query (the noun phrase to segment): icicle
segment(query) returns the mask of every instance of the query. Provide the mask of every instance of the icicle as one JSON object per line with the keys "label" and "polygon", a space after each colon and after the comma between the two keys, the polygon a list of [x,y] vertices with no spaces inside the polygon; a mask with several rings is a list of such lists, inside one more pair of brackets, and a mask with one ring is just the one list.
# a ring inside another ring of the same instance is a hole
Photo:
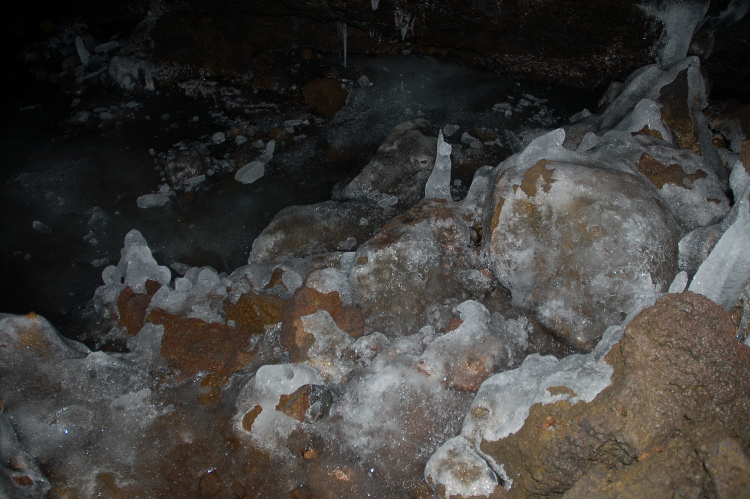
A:
{"label": "icicle", "polygon": [[406,36],[408,32],[413,30],[414,25],[416,18],[410,13],[404,13],[397,9],[394,13],[394,19],[395,25],[399,30],[401,35],[402,41],[405,41]]}
{"label": "icicle", "polygon": [[346,68],[347,66],[347,26],[346,22],[340,21],[337,24],[339,39],[342,40],[343,46],[343,67]]}

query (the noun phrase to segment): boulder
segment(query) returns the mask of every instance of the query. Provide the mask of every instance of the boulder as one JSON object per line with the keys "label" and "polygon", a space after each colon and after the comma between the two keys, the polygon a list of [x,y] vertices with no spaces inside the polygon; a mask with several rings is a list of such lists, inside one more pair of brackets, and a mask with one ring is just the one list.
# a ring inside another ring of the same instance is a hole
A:
{"label": "boulder", "polygon": [[527,169],[521,166],[499,171],[485,208],[482,245],[495,275],[512,293],[515,304],[536,309],[541,322],[570,344],[582,349],[591,349],[609,326],[618,323],[641,300],[657,291],[665,291],[677,272],[677,246],[680,230],[671,213],[643,180],[624,172],[543,159]]}
{"label": "boulder", "polygon": [[[585,490],[592,482],[613,475],[612,491],[621,486],[629,495],[644,489],[641,479],[656,486],[649,494],[661,495],[656,490],[685,490],[685,495],[706,490],[733,490],[747,479],[740,473],[732,477],[732,467],[722,464],[732,462],[742,469],[746,469],[750,444],[750,385],[750,349],[735,340],[736,327],[725,310],[699,295],[685,293],[665,296],[631,320],[618,344],[604,358],[612,368],[611,384],[589,402],[564,397],[552,403],[533,405],[521,429],[496,440],[485,436],[478,448],[505,471],[511,496],[531,494],[562,494],[583,478],[584,482],[568,492],[568,497],[581,497],[574,491]],[[576,391],[563,386],[555,389],[572,393]]]}
{"label": "boulder", "polygon": [[270,262],[280,262],[294,258],[303,258],[314,255],[339,251],[350,251],[368,239],[383,226],[388,219],[395,214],[389,206],[382,207],[369,200],[355,200],[346,202],[328,201],[312,205],[287,207],[280,211],[255,240],[249,258],[249,263]]}

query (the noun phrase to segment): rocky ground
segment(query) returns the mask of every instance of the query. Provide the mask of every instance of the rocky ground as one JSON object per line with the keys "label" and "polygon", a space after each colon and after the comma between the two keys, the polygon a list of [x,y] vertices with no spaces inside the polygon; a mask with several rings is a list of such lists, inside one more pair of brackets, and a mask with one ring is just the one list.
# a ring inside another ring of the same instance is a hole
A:
{"label": "rocky ground", "polygon": [[[609,89],[598,106],[560,121],[541,93],[487,80],[496,93],[478,102],[454,89],[405,98],[403,78],[387,79],[356,58],[324,65],[325,55],[293,51],[280,65],[241,81],[180,77],[191,68],[144,57],[150,17],[131,40],[98,41],[77,25],[25,53],[38,77],[77,91],[63,126],[71,136],[127,128],[129,121],[166,136],[152,148],[142,181],[96,211],[46,196],[27,171],[5,185],[40,190],[40,197],[59,208],[58,217],[26,224],[42,235],[82,231],[86,249],[116,238],[114,229],[142,216],[158,220],[172,209],[206,226],[196,247],[245,246],[241,262],[225,255],[219,265],[185,260],[185,241],[163,242],[172,226],[164,222],[147,231],[131,230],[93,265],[103,281],[82,316],[88,328],[66,338],[40,314],[0,315],[0,493],[8,497],[602,497],[643,496],[741,497],[750,486],[750,338],[750,150],[746,106],[711,101],[700,58],[668,50]],[[202,199],[230,197],[239,214],[252,197],[277,198],[282,186],[301,180],[309,193],[258,220],[255,233],[243,224],[209,228],[221,206]],[[148,95],[172,78],[197,107],[151,116]],[[139,96],[96,107],[90,88]],[[42,69],[40,51],[63,53],[62,72]],[[431,99],[454,98],[456,107],[429,106]],[[378,68],[405,68],[399,58]],[[59,222],[65,213],[74,229]]]}

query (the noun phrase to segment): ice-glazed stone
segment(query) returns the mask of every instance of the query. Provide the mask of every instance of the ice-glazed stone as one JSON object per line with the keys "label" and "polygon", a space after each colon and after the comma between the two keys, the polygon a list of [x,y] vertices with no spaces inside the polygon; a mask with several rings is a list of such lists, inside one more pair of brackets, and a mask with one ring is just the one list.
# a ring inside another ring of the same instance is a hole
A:
{"label": "ice-glazed stone", "polygon": [[617,323],[640,301],[658,291],[665,291],[677,272],[677,246],[681,232],[673,217],[648,184],[634,175],[564,162],[541,160],[529,169],[517,168],[501,171],[485,206],[483,247],[497,278],[512,292],[514,303],[536,310],[542,323],[575,347],[591,349],[609,326]]}

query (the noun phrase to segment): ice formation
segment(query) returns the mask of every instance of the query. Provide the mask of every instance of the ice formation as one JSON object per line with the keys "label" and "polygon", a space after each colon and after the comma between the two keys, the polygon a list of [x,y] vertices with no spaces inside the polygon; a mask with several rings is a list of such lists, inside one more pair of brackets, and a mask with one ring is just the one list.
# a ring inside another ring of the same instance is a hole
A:
{"label": "ice formation", "polygon": [[236,180],[244,184],[250,184],[262,178],[265,174],[265,168],[269,162],[273,159],[273,155],[275,148],[275,141],[271,140],[266,144],[264,152],[253,161],[245,165],[236,172],[235,177]]}
{"label": "ice formation", "polygon": [[436,157],[433,169],[431,174],[427,181],[425,188],[425,198],[431,198],[444,199],[448,201],[453,201],[450,192],[451,170],[451,163],[450,156],[452,149],[450,144],[446,143],[444,139],[442,129],[438,136]]}

